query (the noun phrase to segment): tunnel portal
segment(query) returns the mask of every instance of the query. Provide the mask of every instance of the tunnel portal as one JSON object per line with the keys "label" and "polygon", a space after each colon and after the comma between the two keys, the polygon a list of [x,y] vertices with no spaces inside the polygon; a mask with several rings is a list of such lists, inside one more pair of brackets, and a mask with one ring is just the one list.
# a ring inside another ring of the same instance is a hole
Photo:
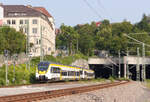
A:
{"label": "tunnel portal", "polygon": [[95,78],[108,78],[113,75],[113,69],[112,71],[111,66],[99,65],[89,65],[90,67],[90,69],[94,70],[95,74]]}
{"label": "tunnel portal", "polygon": [[[90,69],[94,70],[95,74],[95,78],[105,78],[107,79],[112,76],[113,77],[118,77],[119,67],[118,68],[119,64],[118,66],[111,65],[97,64],[93,65],[95,64],[91,64],[89,65]],[[136,67],[138,66],[131,64],[129,65],[128,66],[128,72],[125,74],[128,74],[129,79],[136,80],[134,81],[138,80],[142,81],[142,65],[139,65],[139,79],[137,79],[137,71]],[[150,65],[147,65],[146,68],[146,78],[149,79],[150,79]],[[124,64],[121,64],[120,67],[121,73],[120,71],[121,75],[119,76],[124,77],[125,72],[124,71]]]}

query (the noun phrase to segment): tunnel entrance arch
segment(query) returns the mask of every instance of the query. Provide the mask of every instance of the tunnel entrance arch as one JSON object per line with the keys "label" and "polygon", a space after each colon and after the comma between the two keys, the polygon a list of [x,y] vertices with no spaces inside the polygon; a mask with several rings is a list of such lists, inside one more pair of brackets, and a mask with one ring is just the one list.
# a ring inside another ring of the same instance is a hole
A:
{"label": "tunnel entrance arch", "polygon": [[89,65],[90,69],[94,70],[95,74],[95,78],[108,78],[112,76],[113,76],[114,70],[113,72],[112,65],[106,65],[108,66],[101,64],[95,64],[97,65],[92,64],[94,65]]}

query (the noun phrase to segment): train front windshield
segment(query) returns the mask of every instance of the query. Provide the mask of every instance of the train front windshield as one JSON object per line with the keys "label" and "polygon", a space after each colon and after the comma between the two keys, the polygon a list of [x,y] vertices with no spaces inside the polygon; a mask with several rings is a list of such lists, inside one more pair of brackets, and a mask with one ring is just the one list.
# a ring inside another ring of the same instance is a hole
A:
{"label": "train front windshield", "polygon": [[39,66],[38,69],[40,71],[45,71],[49,68],[46,66]]}
{"label": "train front windshield", "polygon": [[46,71],[48,68],[49,64],[45,62],[40,62],[38,65],[38,70],[41,71]]}

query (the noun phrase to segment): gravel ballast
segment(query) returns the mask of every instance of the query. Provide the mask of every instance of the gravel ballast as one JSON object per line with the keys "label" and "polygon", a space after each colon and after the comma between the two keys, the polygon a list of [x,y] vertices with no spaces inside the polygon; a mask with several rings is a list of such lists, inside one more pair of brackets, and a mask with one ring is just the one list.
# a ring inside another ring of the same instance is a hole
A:
{"label": "gravel ballast", "polygon": [[98,90],[84,93],[80,94],[73,95],[60,97],[59,98],[55,98],[41,101],[44,102],[150,102],[150,90],[145,87],[139,82],[131,82],[131,83],[123,85],[113,87],[109,88],[103,89]]}

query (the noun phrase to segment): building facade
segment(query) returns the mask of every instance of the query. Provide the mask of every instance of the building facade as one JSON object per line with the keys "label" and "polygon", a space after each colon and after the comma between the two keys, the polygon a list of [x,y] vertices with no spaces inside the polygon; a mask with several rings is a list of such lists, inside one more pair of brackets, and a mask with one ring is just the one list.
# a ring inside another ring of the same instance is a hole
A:
{"label": "building facade", "polygon": [[2,5],[1,3],[0,8],[0,19],[3,25],[6,25],[16,29],[18,31],[22,31],[27,36],[27,40],[29,43],[25,46],[28,46],[28,52],[29,52],[31,56],[40,56],[41,52],[45,55],[50,55],[55,52],[55,26],[53,17],[51,16],[45,8],[41,7],[36,7],[20,5]]}

